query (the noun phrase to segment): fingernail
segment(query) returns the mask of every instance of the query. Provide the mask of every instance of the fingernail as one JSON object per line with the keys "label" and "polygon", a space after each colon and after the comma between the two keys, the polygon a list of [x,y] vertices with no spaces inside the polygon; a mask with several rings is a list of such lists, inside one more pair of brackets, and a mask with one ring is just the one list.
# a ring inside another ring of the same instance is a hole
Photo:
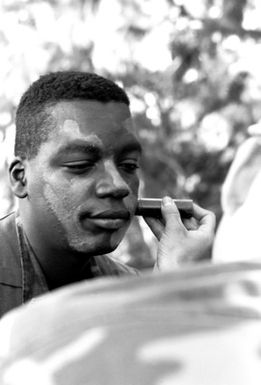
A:
{"label": "fingernail", "polygon": [[168,197],[170,196],[165,196],[162,200],[164,206],[166,206],[173,205],[173,201],[172,198]]}

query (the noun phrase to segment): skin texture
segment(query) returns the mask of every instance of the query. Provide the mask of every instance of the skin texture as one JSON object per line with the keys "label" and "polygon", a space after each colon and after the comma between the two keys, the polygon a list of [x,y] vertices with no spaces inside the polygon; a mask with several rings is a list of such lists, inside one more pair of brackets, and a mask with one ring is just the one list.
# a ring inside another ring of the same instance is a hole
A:
{"label": "skin texture", "polygon": [[24,166],[26,196],[20,202],[20,210],[26,233],[33,248],[47,276],[51,270],[60,275],[65,275],[66,265],[68,271],[70,266],[75,266],[75,270],[79,269],[79,264],[85,263],[89,256],[112,252],[121,241],[132,219],[136,206],[139,183],[138,172],[141,150],[133,129],[128,106],[122,103],[102,103],[94,101],[68,101],[59,103],[50,110],[56,122],[56,128],[50,133],[48,141],[42,144],[36,157],[28,161],[23,162]]}

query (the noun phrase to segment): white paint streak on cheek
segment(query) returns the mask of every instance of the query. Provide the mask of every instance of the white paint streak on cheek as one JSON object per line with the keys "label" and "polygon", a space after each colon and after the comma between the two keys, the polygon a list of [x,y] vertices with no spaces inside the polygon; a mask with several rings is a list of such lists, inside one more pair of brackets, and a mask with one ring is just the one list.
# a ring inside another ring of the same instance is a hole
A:
{"label": "white paint streak on cheek", "polygon": [[83,241],[81,238],[81,234],[79,234],[80,229],[79,228],[77,218],[77,206],[73,207],[69,202],[63,191],[55,192],[50,184],[46,184],[43,192],[48,206],[50,210],[56,218],[57,221],[59,222],[62,229],[63,235],[65,235],[70,245],[74,248],[79,249]]}
{"label": "white paint streak on cheek", "polygon": [[64,199],[63,194],[62,192],[58,193],[58,194],[54,192],[51,186],[47,183],[46,183],[44,187],[43,192],[45,198],[51,210],[55,215],[59,222],[63,223],[67,220],[71,218],[72,212],[72,210],[68,210],[68,206],[64,203]]}

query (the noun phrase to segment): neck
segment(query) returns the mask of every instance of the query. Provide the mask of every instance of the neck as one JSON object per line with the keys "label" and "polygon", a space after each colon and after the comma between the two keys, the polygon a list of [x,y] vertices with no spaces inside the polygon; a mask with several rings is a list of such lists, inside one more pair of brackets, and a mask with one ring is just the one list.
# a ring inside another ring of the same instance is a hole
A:
{"label": "neck", "polygon": [[91,257],[70,251],[67,251],[49,247],[45,243],[41,244],[41,240],[37,240],[27,235],[30,244],[44,274],[47,284],[50,290],[54,289],[73,283],[80,281],[87,277],[91,277],[91,266],[88,262]]}

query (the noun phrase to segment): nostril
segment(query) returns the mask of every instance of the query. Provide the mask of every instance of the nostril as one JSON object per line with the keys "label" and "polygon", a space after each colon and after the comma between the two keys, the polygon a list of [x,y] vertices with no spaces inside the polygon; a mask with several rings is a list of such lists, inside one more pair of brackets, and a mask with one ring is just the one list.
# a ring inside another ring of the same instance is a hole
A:
{"label": "nostril", "polygon": [[97,196],[101,197],[112,196],[116,198],[123,198],[129,195],[130,192],[128,187],[118,187],[114,185],[104,184],[99,184],[101,185],[97,186],[96,191]]}
{"label": "nostril", "polygon": [[115,192],[113,194],[114,197],[117,198],[123,198],[129,195],[129,189],[127,188],[123,188],[115,190]]}

